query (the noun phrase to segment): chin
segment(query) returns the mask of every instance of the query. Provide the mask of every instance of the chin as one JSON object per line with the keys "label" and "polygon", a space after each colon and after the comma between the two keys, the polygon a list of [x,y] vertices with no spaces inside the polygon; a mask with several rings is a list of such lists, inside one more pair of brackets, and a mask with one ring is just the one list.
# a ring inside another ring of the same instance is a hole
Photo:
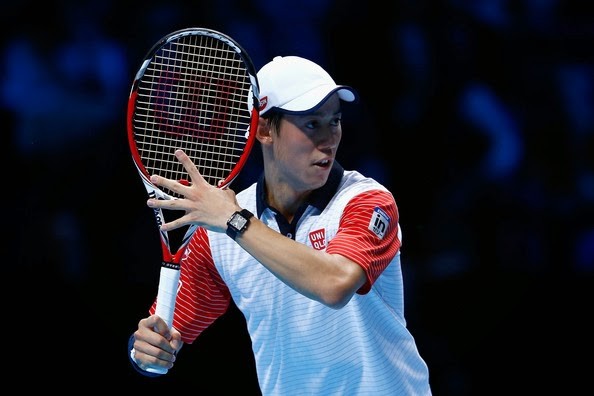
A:
{"label": "chin", "polygon": [[318,172],[318,173],[314,178],[310,179],[310,183],[312,187],[312,189],[316,189],[321,187],[326,184],[327,181],[329,176],[329,172],[330,170],[329,169],[322,172]]}

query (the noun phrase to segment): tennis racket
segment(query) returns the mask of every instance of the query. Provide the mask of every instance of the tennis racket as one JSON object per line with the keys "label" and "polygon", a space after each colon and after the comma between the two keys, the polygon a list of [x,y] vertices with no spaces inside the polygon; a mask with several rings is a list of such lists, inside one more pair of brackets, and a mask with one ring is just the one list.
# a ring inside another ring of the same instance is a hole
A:
{"label": "tennis racket", "polygon": [[[146,55],[133,81],[128,103],[127,116],[128,141],[134,163],[150,198],[170,200],[181,198],[176,192],[151,184],[150,175],[155,174],[189,185],[190,177],[173,153],[181,148],[192,160],[208,184],[224,189],[237,177],[246,162],[254,142],[259,113],[258,97],[259,88],[255,69],[249,56],[238,43],[225,34],[205,28],[188,28],[171,33],[159,40]],[[197,225],[183,227],[175,243],[170,233],[159,229],[166,221],[164,210],[155,207],[154,214],[160,233],[162,259],[155,313],[172,327],[180,274],[180,261]],[[152,372],[165,373],[167,369],[151,369]]]}

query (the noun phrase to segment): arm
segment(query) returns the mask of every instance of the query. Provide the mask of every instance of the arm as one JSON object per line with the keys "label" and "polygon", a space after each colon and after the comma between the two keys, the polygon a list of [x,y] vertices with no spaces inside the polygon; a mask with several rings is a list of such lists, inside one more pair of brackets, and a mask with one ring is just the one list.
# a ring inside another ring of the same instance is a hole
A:
{"label": "arm", "polygon": [[[397,207],[391,194],[386,191],[374,190],[359,194],[348,203],[343,212],[338,233],[329,243],[325,251],[319,251],[278,234],[258,220],[253,221],[245,232],[236,238],[236,242],[285,283],[302,294],[333,308],[337,309],[347,304],[355,293],[363,294],[369,291],[372,285],[397,253],[400,247]],[[384,227],[372,227],[382,222]]]}
{"label": "arm", "polygon": [[279,279],[300,293],[323,304],[333,308],[338,309],[347,304],[354,294],[366,281],[365,273],[360,265],[339,254],[330,254],[323,251],[319,251],[286,237],[271,229],[257,219],[252,218],[250,225],[246,231],[235,239],[238,244],[255,258]]}
{"label": "arm", "polygon": [[[149,316],[139,321],[137,329],[131,337],[128,346],[129,357],[134,368],[142,374],[150,377],[162,375],[145,371],[148,366],[159,366],[169,369],[175,361],[175,357],[184,343],[192,343],[200,334],[204,330],[226,311],[230,301],[230,293],[214,267],[210,253],[206,231],[200,227],[193,235],[188,247],[188,253],[182,260],[180,282],[180,288],[176,298],[176,309],[172,328],[168,329],[166,324],[162,319],[155,315],[156,302],[154,301],[149,311]],[[184,312],[183,316],[178,314],[179,310]]]}
{"label": "arm", "polygon": [[[246,232],[236,238],[236,242],[282,281],[300,293],[333,308],[340,308],[346,304],[356,292],[369,282],[370,278],[366,272],[369,263],[360,263],[340,253],[338,248],[334,253],[316,250],[288,238],[271,229],[256,218],[252,218]],[[233,191],[210,186],[202,177],[192,162],[183,152],[178,150],[176,156],[188,171],[193,183],[188,186],[157,176],[150,177],[153,183],[172,189],[186,198],[168,201],[149,199],[147,203],[149,207],[179,210],[184,210],[186,215],[162,226],[167,231],[192,223],[216,232],[225,232],[227,227],[226,222],[232,213],[241,209],[238,204]],[[366,234],[360,234],[361,240],[370,239]]]}

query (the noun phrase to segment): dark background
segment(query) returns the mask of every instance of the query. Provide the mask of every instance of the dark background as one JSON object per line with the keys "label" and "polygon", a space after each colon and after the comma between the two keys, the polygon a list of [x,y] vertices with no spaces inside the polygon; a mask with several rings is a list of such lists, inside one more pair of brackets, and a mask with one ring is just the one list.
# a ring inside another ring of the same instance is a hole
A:
{"label": "dark background", "polygon": [[[402,250],[408,324],[429,367],[434,395],[536,394],[543,391],[577,395],[590,388],[594,249],[594,15],[585,2],[552,0],[402,1],[239,1],[60,1],[49,3],[27,1],[6,3],[0,16],[4,32],[0,40],[0,105],[2,128],[5,256],[4,297],[4,362],[19,389],[162,390],[193,389],[195,394],[258,394],[249,341],[241,315],[234,309],[183,351],[175,368],[163,379],[145,379],[131,370],[126,357],[127,340],[156,294],[161,253],[153,217],[145,204],[146,195],[128,152],[125,115],[130,85],[145,53],[163,34],[196,25],[225,32],[242,44],[258,69],[276,55],[301,55],[322,64],[338,82],[357,88],[361,103],[346,106],[339,162],[378,179],[391,189],[399,206],[404,237]],[[257,152],[234,186],[236,191],[256,179],[259,167]]]}

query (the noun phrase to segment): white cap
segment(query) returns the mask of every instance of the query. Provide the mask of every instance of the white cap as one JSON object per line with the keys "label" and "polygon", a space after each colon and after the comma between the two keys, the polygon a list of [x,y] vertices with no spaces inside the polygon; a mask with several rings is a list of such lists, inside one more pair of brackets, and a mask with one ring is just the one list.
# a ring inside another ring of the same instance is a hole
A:
{"label": "white cap", "polygon": [[340,99],[349,102],[355,101],[357,94],[353,88],[343,85],[337,85],[330,75],[321,67],[312,61],[296,56],[277,56],[267,64],[263,66],[257,74],[260,91],[260,116],[274,107],[282,112],[294,114],[305,114],[313,111],[334,93],[338,93]]}

